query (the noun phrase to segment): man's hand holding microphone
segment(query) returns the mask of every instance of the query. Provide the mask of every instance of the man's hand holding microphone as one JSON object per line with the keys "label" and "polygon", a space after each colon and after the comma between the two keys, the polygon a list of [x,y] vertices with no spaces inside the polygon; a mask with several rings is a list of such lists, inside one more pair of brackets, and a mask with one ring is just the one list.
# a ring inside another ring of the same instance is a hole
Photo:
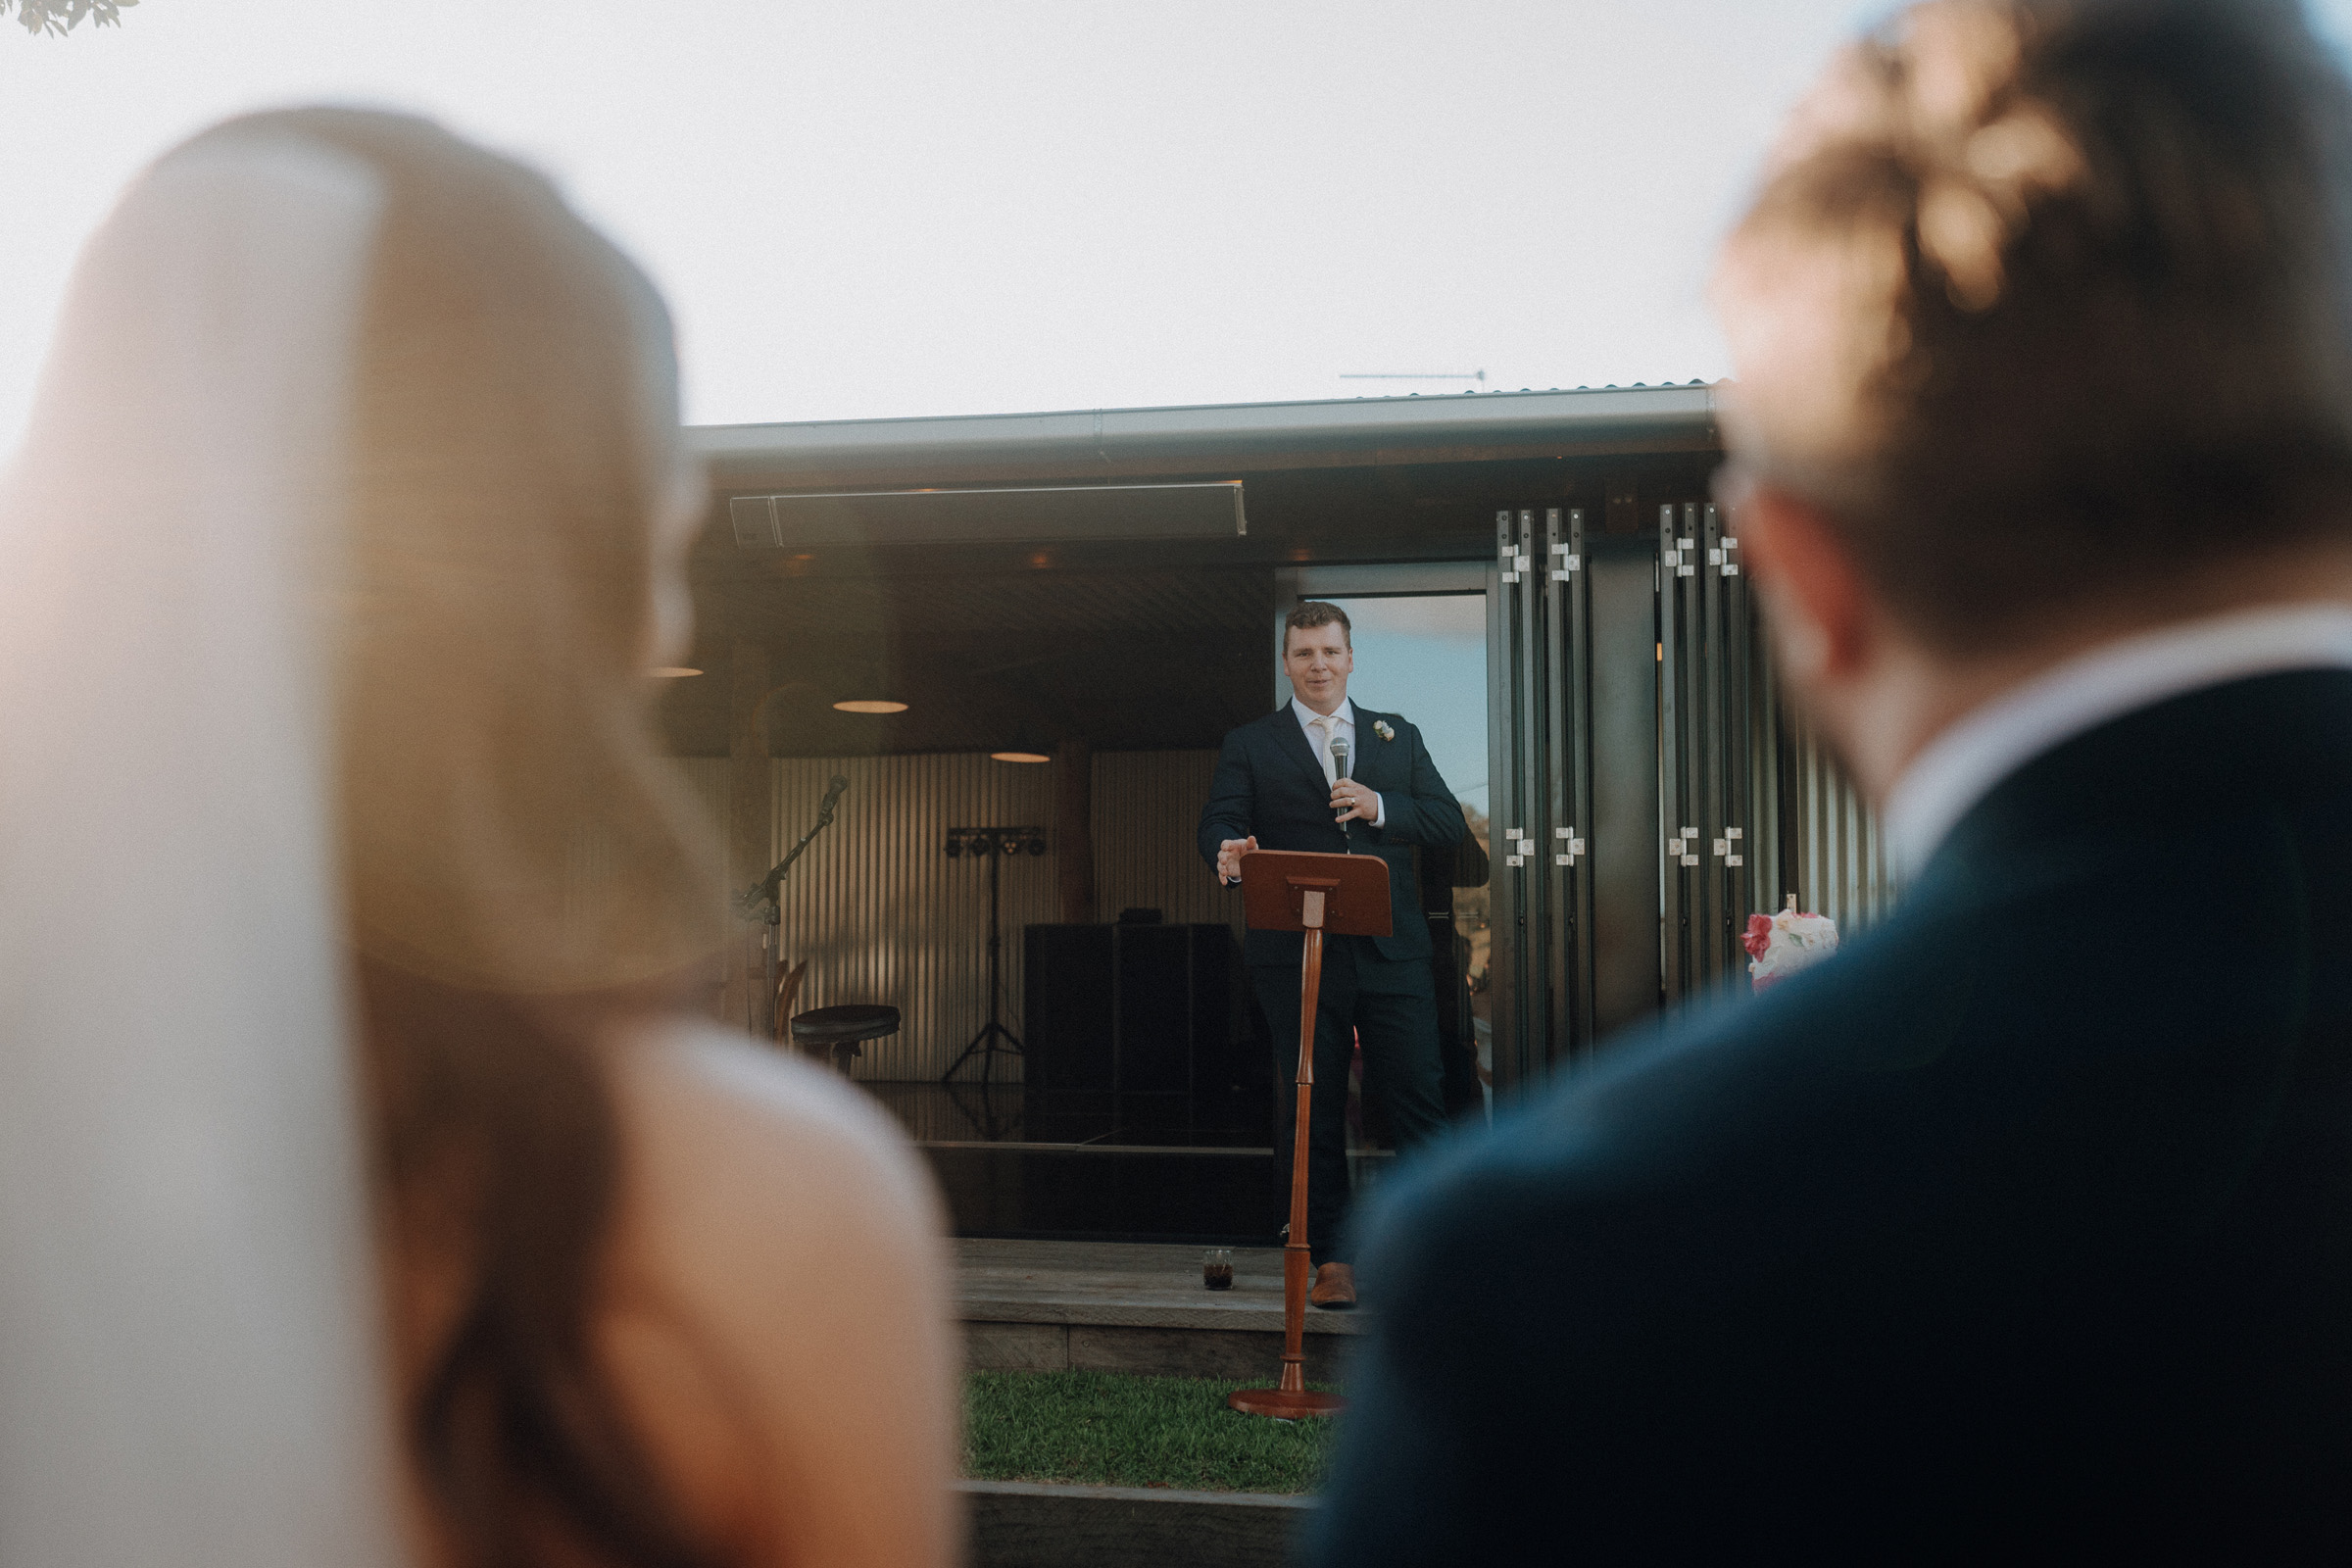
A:
{"label": "man's hand holding microphone", "polygon": [[1375,792],[1352,779],[1341,778],[1333,786],[1330,804],[1338,813],[1337,821],[1344,823],[1351,819],[1376,820],[1380,812],[1380,796]]}
{"label": "man's hand holding microphone", "polygon": [[[1381,798],[1377,793],[1348,776],[1349,758],[1344,742],[1336,742],[1333,748],[1338,776],[1332,785],[1329,803],[1340,825],[1355,818],[1375,823],[1381,815]],[[1220,843],[1216,867],[1220,880],[1227,884],[1239,882],[1241,875],[1240,860],[1244,855],[1256,851],[1259,846],[1254,835],[1245,839],[1228,839]]]}
{"label": "man's hand holding microphone", "polygon": [[1337,813],[1336,821],[1342,825],[1354,818],[1376,823],[1381,811],[1380,796],[1351,778],[1352,759],[1348,740],[1336,735],[1329,744],[1336,776],[1329,804]]}

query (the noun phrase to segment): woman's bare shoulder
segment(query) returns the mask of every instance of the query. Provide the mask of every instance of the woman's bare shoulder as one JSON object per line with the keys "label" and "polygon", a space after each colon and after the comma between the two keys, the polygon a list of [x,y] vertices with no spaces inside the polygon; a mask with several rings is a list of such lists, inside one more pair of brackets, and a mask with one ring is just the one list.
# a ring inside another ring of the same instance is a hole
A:
{"label": "woman's bare shoulder", "polygon": [[614,1053],[614,1079],[631,1149],[634,1188],[662,1204],[674,1220],[701,1213],[707,1223],[753,1226],[773,1239],[781,1232],[833,1231],[848,1226],[889,1225],[939,1238],[943,1219],[932,1180],[905,1132],[870,1097],[830,1071],[757,1046],[743,1037],[689,1018],[633,1027]]}
{"label": "woman's bare shoulder", "polygon": [[[762,1435],[764,1478],[727,1483],[702,1511],[716,1517],[743,1513],[725,1497],[757,1497],[786,1560],[873,1565],[941,1562],[953,1555],[955,1526],[946,1495],[953,1469],[958,1343],[953,1329],[946,1241],[935,1188],[909,1140],[869,1097],[835,1075],[706,1025],[683,1020],[634,1028],[610,1042],[626,1152],[624,1215],[616,1236],[622,1295],[662,1303],[667,1310],[637,1322],[639,1348],[628,1348],[628,1312],[615,1323],[617,1357],[660,1443],[684,1472],[719,1473],[728,1439],[710,1412],[727,1403]],[[688,1325],[698,1355],[722,1372],[723,1387],[692,1398],[654,1324],[674,1314]]]}

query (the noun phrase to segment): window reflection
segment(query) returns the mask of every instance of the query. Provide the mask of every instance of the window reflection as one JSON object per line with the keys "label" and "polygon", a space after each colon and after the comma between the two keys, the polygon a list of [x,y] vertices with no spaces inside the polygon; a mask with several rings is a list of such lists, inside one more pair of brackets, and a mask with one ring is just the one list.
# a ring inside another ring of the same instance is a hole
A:
{"label": "window reflection", "polygon": [[1484,592],[1348,597],[1317,596],[1342,607],[1352,622],[1356,668],[1349,694],[1365,708],[1402,713],[1419,729],[1440,773],[1462,806],[1471,837],[1455,851],[1424,856],[1421,877],[1435,947],[1442,1050],[1446,1056],[1448,1112],[1491,1111],[1492,1086],[1489,1010],[1488,773],[1487,602]]}

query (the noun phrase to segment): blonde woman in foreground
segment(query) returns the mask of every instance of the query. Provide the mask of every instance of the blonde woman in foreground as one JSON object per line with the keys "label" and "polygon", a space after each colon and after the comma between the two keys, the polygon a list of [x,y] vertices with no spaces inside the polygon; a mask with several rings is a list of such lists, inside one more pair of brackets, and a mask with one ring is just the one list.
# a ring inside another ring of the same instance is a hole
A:
{"label": "blonde woman in foreground", "polygon": [[0,990],[0,1249],[33,1262],[0,1287],[0,1429],[39,1412],[42,1443],[0,1437],[0,1558],[273,1564],[410,1560],[434,1565],[928,1565],[954,1560],[955,1362],[937,1200],[906,1140],[845,1084],[688,1017],[679,986],[718,937],[719,877],[693,808],[652,740],[648,668],[677,657],[687,630],[683,556],[703,499],[679,449],[668,322],[649,284],[534,174],[418,121],[324,109],[246,118],[184,144],[140,180],[83,257],[24,455],[0,499],[1,942],[24,965]]}

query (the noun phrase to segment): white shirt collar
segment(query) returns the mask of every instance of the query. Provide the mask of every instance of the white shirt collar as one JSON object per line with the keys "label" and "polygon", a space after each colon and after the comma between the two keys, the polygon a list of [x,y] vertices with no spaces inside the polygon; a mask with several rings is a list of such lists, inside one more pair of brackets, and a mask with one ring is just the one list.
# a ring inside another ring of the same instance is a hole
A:
{"label": "white shirt collar", "polygon": [[1332,715],[1319,715],[1294,695],[1291,705],[1302,728],[1318,721],[1330,722],[1336,719],[1337,727],[1331,731],[1335,734],[1348,731],[1352,739],[1354,720],[1351,699],[1344,698],[1342,703]]}
{"label": "white shirt collar", "polygon": [[2101,646],[2040,674],[1974,710],[1936,736],[1913,760],[1888,794],[1882,819],[1896,867],[1906,874],[1918,871],[1968,811],[2005,778],[2035,759],[2107,721],[2180,694],[2256,675],[2305,668],[2352,668],[2352,609],[2299,605],[2241,612],[2191,621]]}

